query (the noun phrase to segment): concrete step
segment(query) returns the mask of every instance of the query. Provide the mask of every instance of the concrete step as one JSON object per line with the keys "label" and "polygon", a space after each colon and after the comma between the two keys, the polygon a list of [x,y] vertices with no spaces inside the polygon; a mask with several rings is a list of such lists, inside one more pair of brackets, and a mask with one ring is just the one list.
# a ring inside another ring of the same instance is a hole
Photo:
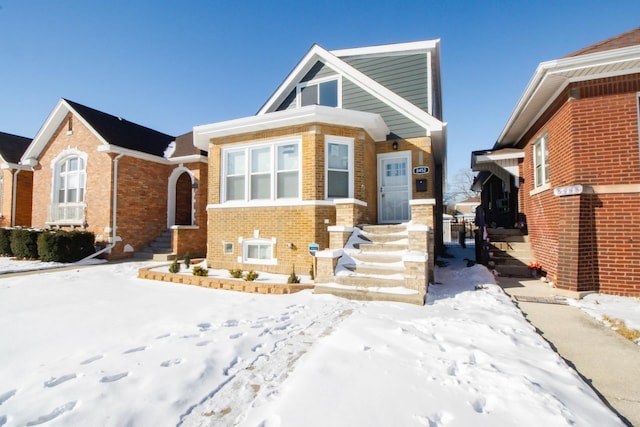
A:
{"label": "concrete step", "polygon": [[400,279],[395,277],[381,277],[365,275],[357,275],[352,276],[334,276],[334,282],[345,286],[369,288],[370,287],[404,287],[405,283],[404,278]]}
{"label": "concrete step", "polygon": [[400,252],[408,250],[408,244],[402,243],[378,243],[374,244],[359,244],[353,245],[363,253],[369,253],[392,252]]}
{"label": "concrete step", "polygon": [[487,232],[490,237],[494,237],[495,239],[500,240],[499,237],[513,237],[522,236],[522,233],[520,229],[514,229],[494,228],[487,228]]}
{"label": "concrete step", "polygon": [[366,275],[373,275],[377,276],[399,274],[404,274],[404,265],[392,265],[389,263],[379,263],[375,264],[371,263],[356,263],[358,264],[344,266],[349,270],[359,274]]}
{"label": "concrete step", "polygon": [[424,305],[425,295],[419,292],[407,294],[403,293],[379,292],[366,289],[354,288],[341,288],[329,286],[316,285],[314,289],[314,294],[330,294],[344,298],[363,301],[382,301],[399,302],[420,305]]}
{"label": "concrete step", "polygon": [[496,265],[495,269],[500,276],[526,278],[524,277],[532,278],[531,271],[526,265]]}
{"label": "concrete step", "polygon": [[402,252],[395,253],[375,252],[368,252],[366,253],[352,254],[350,257],[359,262],[366,263],[396,263],[402,261]]}
{"label": "concrete step", "polygon": [[390,225],[364,225],[360,227],[362,231],[368,234],[393,234],[397,233],[406,232],[406,224],[392,224]]}
{"label": "concrete step", "polygon": [[489,247],[498,250],[504,251],[508,251],[515,250],[515,251],[522,250],[531,250],[530,242],[498,241],[489,241]]}

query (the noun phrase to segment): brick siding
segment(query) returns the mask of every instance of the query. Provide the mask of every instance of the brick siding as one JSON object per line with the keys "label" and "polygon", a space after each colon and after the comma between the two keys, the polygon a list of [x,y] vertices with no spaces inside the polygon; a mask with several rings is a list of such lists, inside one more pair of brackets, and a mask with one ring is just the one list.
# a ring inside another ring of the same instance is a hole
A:
{"label": "brick siding", "polygon": [[[566,89],[541,117],[524,139],[525,159],[521,166],[520,206],[527,220],[531,243],[537,260],[558,287],[578,291],[593,291],[621,295],[640,295],[640,192],[633,189],[626,193],[611,192],[610,187],[598,190],[598,186],[640,184],[640,164],[637,91],[640,91],[640,74],[578,83]],[[543,133],[548,136],[550,189],[532,194],[534,178],[532,145]],[[555,187],[582,184],[586,192],[581,195],[560,197],[552,195]],[[573,94],[579,96],[568,97],[571,88]]]}

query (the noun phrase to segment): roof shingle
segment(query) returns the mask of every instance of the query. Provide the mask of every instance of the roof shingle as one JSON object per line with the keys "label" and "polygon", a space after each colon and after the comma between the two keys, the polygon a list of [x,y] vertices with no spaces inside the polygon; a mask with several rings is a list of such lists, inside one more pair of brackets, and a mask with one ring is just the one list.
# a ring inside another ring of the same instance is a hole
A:
{"label": "roof shingle", "polygon": [[104,138],[109,144],[157,156],[162,157],[169,143],[175,140],[174,136],[168,135],[123,119],[65,99],[64,101],[68,103],[79,115],[85,119],[92,128]]}
{"label": "roof shingle", "polygon": [[565,56],[565,58],[572,57],[594,53],[602,52],[615,49],[633,46],[640,45],[640,27],[634,29],[586,47]]}
{"label": "roof shingle", "polygon": [[17,164],[20,160],[20,158],[32,141],[32,139],[11,134],[0,132],[0,155],[5,162]]}

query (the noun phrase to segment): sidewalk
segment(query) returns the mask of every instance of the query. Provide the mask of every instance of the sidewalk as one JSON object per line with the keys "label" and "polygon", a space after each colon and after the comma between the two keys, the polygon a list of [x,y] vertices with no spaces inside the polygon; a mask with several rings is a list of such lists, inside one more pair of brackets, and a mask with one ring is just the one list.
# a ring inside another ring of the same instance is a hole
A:
{"label": "sidewalk", "polygon": [[575,306],[549,303],[517,301],[515,297],[539,297],[552,302],[555,296],[564,297],[568,295],[557,289],[551,288],[539,280],[503,277],[497,277],[497,281],[506,293],[512,297],[527,319],[556,350],[595,390],[606,403],[630,426],[640,426],[640,347],[623,338]]}

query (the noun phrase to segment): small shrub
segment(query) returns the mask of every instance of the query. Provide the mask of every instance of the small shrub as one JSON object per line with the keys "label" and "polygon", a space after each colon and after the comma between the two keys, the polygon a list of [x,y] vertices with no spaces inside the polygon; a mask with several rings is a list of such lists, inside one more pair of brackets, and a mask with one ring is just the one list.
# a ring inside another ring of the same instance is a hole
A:
{"label": "small shrub", "polygon": [[309,272],[310,278],[312,280],[314,280],[314,267],[312,262]]}
{"label": "small shrub", "polygon": [[180,270],[180,265],[177,260],[177,258],[173,260],[169,267],[169,272],[173,274],[175,274],[179,272]]}
{"label": "small shrub", "polygon": [[230,269],[229,272],[230,276],[237,279],[242,278],[243,274],[242,270],[238,269]]}
{"label": "small shrub", "polygon": [[245,274],[244,279],[246,281],[254,281],[259,277],[259,273],[258,273],[253,270],[251,270]]}
{"label": "small shrub", "polygon": [[4,228],[0,228],[0,256],[12,256],[13,254],[11,250],[11,238],[10,240],[11,233],[11,229]]}
{"label": "small shrub", "polygon": [[41,232],[22,228],[12,229],[10,240],[11,238],[11,250],[15,257],[19,259],[38,259],[38,248],[37,242],[38,236]]}
{"label": "small shrub", "polygon": [[95,252],[94,239],[94,233],[83,231],[67,231],[62,230],[58,231],[41,232],[37,238],[37,251],[39,258],[43,261],[48,261],[68,263],[79,261]]}
{"label": "small shrub", "polygon": [[189,268],[191,263],[191,259],[189,253],[187,252],[184,256],[183,260],[184,264],[187,269]]}
{"label": "small shrub", "polygon": [[292,267],[292,271],[288,278],[287,283],[290,284],[295,284],[300,283],[300,277],[296,275],[295,270],[295,265]]}
{"label": "small shrub", "polygon": [[208,269],[197,265],[195,266],[194,266],[192,271],[194,276],[208,276]]}

